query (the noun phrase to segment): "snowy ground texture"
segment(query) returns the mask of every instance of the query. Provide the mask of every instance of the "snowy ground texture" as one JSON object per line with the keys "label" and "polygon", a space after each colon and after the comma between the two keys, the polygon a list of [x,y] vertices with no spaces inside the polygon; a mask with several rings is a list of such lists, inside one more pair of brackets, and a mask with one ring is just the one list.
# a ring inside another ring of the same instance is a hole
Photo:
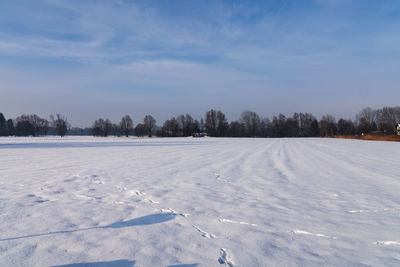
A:
{"label": "snowy ground texture", "polygon": [[0,138],[0,266],[275,266],[361,266],[400,266],[400,143],[329,139],[215,139],[211,138],[129,139],[80,137],[76,138]]}

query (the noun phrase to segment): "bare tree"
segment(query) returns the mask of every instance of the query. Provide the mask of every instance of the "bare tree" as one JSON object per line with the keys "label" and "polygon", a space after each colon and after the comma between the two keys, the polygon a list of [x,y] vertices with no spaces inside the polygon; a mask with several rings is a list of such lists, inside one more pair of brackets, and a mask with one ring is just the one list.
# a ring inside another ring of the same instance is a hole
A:
{"label": "bare tree", "polygon": [[145,127],[149,137],[151,137],[154,129],[156,125],[156,120],[150,115],[146,115],[144,118],[143,123]]}
{"label": "bare tree", "polygon": [[257,136],[258,132],[259,132],[261,120],[257,113],[250,111],[244,111],[241,115],[240,121],[245,125],[246,131],[248,136],[253,137]]}
{"label": "bare tree", "polygon": [[29,119],[32,124],[34,128],[34,131],[36,136],[41,135],[45,135],[47,134],[49,122],[45,119],[41,118],[35,114],[29,116]]}
{"label": "bare tree", "polygon": [[237,121],[232,121],[229,126],[228,135],[228,136],[233,137],[244,137],[245,135],[246,129],[244,124]]}
{"label": "bare tree", "polygon": [[3,114],[1,112],[0,115],[0,136],[8,136],[8,133],[7,122]]}
{"label": "bare tree", "polygon": [[380,131],[387,134],[395,134],[396,130],[395,128],[396,124],[400,121],[400,107],[383,107],[383,108],[377,111],[377,119],[376,117],[377,124],[379,131]]}
{"label": "bare tree", "polygon": [[[49,124],[47,120],[42,118],[41,118],[35,114],[31,115],[27,115],[23,114],[16,119],[18,126],[18,122],[21,122],[19,126],[19,131],[18,133],[25,136],[30,135],[36,136],[41,135],[46,135],[48,130],[48,126]],[[33,131],[32,133],[30,132],[31,128],[26,122],[28,122],[32,125]],[[24,130],[28,130],[25,133]]]}
{"label": "bare tree", "polygon": [[34,136],[35,134],[34,128],[32,124],[27,120],[18,120],[15,128],[15,132],[16,136]]}
{"label": "bare tree", "polygon": [[99,118],[101,119],[96,120],[93,125],[91,130],[94,137],[95,136],[100,136],[107,137],[110,132],[111,132],[112,128],[112,124],[109,119],[103,120],[105,119]]}
{"label": "bare tree", "polygon": [[270,125],[269,130],[270,136],[275,137],[285,137],[287,133],[286,128],[286,116],[282,114],[279,114],[278,117],[274,116]]}
{"label": "bare tree", "polygon": [[199,124],[199,131],[200,133],[204,133],[205,131],[205,125],[204,120],[205,119],[201,118]]}
{"label": "bare tree", "polygon": [[362,109],[356,116],[356,120],[363,118],[371,125],[375,122],[376,122],[377,112],[377,111],[369,107]]}
{"label": "bare tree", "polygon": [[107,137],[112,130],[112,124],[110,120],[108,119],[106,119],[104,127],[104,137]]}
{"label": "bare tree", "polygon": [[95,136],[103,136],[103,126],[105,122],[104,119],[100,118],[94,122],[94,123],[91,128],[92,135]]}
{"label": "bare tree", "polygon": [[176,119],[177,122],[179,126],[180,136],[190,136],[194,133],[199,132],[199,122],[193,119],[191,115],[187,114],[185,115],[179,115]]}
{"label": "bare tree", "polygon": [[356,116],[356,120],[357,130],[358,134],[366,133],[370,133],[377,130],[377,123],[376,125],[378,112],[375,110],[369,107],[367,107],[360,111]]}
{"label": "bare tree", "polygon": [[56,114],[56,119],[52,114],[50,117],[51,122],[56,131],[56,134],[62,137],[63,137],[66,135],[67,131],[70,126],[68,122],[66,117],[59,115],[61,114]]}
{"label": "bare tree", "polygon": [[319,128],[321,136],[332,136],[336,135],[337,131],[336,121],[334,117],[331,115],[326,115],[322,117],[319,124]]}
{"label": "bare tree", "polygon": [[223,112],[214,110],[215,109],[211,109],[211,110],[206,112],[205,125],[206,130],[208,136],[218,137],[222,137],[226,135],[228,133],[229,127],[225,114]]}
{"label": "bare tree", "polygon": [[12,136],[15,135],[15,130],[14,123],[12,119],[8,119],[7,122],[8,135]]}
{"label": "bare tree", "polygon": [[229,125],[227,120],[225,114],[220,111],[218,111],[217,114],[217,136],[222,137],[226,136],[229,129]]}
{"label": "bare tree", "polygon": [[148,129],[144,124],[141,123],[137,124],[137,125],[134,130],[136,136],[141,137],[146,136],[144,135],[148,134]]}
{"label": "bare tree", "polygon": [[271,124],[271,122],[269,118],[262,118],[260,124],[260,136],[263,137],[269,137],[270,135],[269,129]]}
{"label": "bare tree", "polygon": [[212,136],[216,136],[217,132],[217,115],[216,117],[217,112],[213,109],[210,109],[212,110],[206,112],[205,119],[205,128],[207,132],[207,135]]}
{"label": "bare tree", "polygon": [[115,136],[120,137],[123,133],[123,132],[119,124],[117,124],[113,123],[111,128],[111,132],[113,136]]}
{"label": "bare tree", "polygon": [[133,122],[130,116],[129,115],[125,115],[122,119],[120,123],[120,127],[122,131],[125,135],[127,138],[129,135],[129,134],[133,129]]}
{"label": "bare tree", "polygon": [[296,116],[293,118],[288,117],[285,123],[285,136],[288,137],[296,137],[298,134],[299,129],[298,125],[298,121],[296,117]]}
{"label": "bare tree", "polygon": [[178,135],[179,129],[179,124],[176,118],[174,117],[166,121],[165,122],[161,129],[161,136],[166,137],[175,137]]}
{"label": "bare tree", "polygon": [[337,127],[337,134],[342,135],[354,135],[355,133],[355,128],[354,123],[350,120],[346,120],[341,118],[341,119],[338,120]]}
{"label": "bare tree", "polygon": [[308,113],[300,113],[299,116],[299,129],[298,136],[301,137],[313,137],[318,136],[319,132],[318,127],[318,121],[312,114]]}

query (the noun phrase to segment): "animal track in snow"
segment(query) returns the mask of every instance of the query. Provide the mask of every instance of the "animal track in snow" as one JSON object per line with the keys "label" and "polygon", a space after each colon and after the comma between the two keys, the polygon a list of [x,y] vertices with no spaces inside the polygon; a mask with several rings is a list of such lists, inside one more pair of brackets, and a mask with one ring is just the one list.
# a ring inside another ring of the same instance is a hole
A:
{"label": "animal track in snow", "polygon": [[228,259],[230,258],[228,253],[226,249],[225,248],[221,248],[220,251],[220,256],[218,260],[218,261],[220,264],[224,264],[228,266],[233,267],[234,265],[234,263],[232,259]]}
{"label": "animal track in snow", "polygon": [[136,190],[135,193],[136,195],[141,196],[146,195],[146,193]]}
{"label": "animal track in snow", "polygon": [[66,182],[72,182],[82,177],[78,175],[74,175],[70,178],[68,178],[63,181]]}
{"label": "animal track in snow", "polygon": [[257,227],[257,224],[254,224],[245,222],[241,222],[228,219],[221,218],[217,219],[221,222],[228,223],[232,223],[236,224],[247,225]]}
{"label": "animal track in snow", "polygon": [[82,199],[95,200],[100,199],[102,198],[97,197],[93,197],[89,196],[76,194],[75,196]]}
{"label": "animal track in snow", "polygon": [[400,242],[396,241],[378,241],[377,240],[376,245],[395,245],[400,246]]}
{"label": "animal track in snow", "polygon": [[104,184],[106,183],[102,180],[98,178],[94,177],[93,179],[92,177],[92,181],[95,183],[100,184]]}
{"label": "animal track in snow", "polygon": [[[146,194],[147,193],[137,190],[129,190],[128,192],[131,194],[139,196],[145,196]],[[148,198],[144,198],[140,201],[147,201],[154,204],[158,204],[161,202]],[[125,187],[119,187],[117,186],[118,189],[122,191],[127,191],[127,188]]]}
{"label": "animal track in snow", "polygon": [[166,208],[168,209],[161,209],[161,212],[164,213],[172,213],[174,215],[183,216],[181,217],[186,217],[190,216],[190,214],[184,213],[179,213],[174,210],[170,208]]}
{"label": "animal track in snow", "polygon": [[42,203],[50,201],[51,200],[44,199],[40,197],[36,200],[34,201],[37,203]]}
{"label": "animal track in snow", "polygon": [[290,230],[289,232],[293,234],[309,235],[313,236],[326,238],[337,239],[337,237],[324,235],[325,234],[313,233],[302,230]]}
{"label": "animal track in snow", "polygon": [[55,201],[58,199],[47,199],[37,195],[33,194],[28,194],[27,197],[31,198],[35,198],[34,202],[37,203],[42,203],[51,201]]}
{"label": "animal track in snow", "polygon": [[216,180],[223,182],[229,182],[225,179],[222,179],[220,174],[218,173],[214,173]]}
{"label": "animal track in snow", "polygon": [[195,228],[198,232],[200,232],[202,236],[206,238],[210,238],[214,239],[215,237],[215,235],[211,234],[208,233],[204,231],[197,226],[196,225],[192,225],[194,229]]}
{"label": "animal track in snow", "polygon": [[127,188],[125,187],[116,186],[116,188],[122,191],[127,191]]}
{"label": "animal track in snow", "polygon": [[[146,193],[138,190],[127,190],[128,193],[132,195],[142,196],[146,195]],[[125,191],[124,188],[125,187],[118,187],[119,189]]]}

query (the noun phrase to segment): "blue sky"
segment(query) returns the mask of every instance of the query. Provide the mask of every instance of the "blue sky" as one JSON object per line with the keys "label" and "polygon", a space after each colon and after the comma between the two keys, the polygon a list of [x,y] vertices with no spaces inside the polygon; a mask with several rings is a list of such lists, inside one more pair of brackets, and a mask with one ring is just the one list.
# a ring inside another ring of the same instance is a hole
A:
{"label": "blue sky", "polygon": [[199,119],[209,108],[222,109],[230,120],[237,119],[243,110],[253,110],[263,116],[271,117],[279,113],[290,115],[294,112],[311,112],[317,116],[329,113],[337,117],[353,118],[360,109],[367,106],[375,108],[399,105],[400,93],[400,1],[338,0],[292,1],[187,1],[59,0],[1,0],[0,5],[0,111],[12,119],[23,113],[35,113],[44,117],[57,113],[65,114],[74,126],[89,126],[96,118],[103,117],[118,122],[123,115],[130,114],[137,123],[147,114],[152,114],[160,124],[166,119],[187,112]]}

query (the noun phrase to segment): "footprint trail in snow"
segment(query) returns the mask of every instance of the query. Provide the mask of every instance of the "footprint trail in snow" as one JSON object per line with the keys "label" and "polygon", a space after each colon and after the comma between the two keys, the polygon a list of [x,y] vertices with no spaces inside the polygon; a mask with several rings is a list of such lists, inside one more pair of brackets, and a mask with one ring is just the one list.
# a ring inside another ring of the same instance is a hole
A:
{"label": "footprint trail in snow", "polygon": [[220,264],[224,264],[230,267],[234,267],[234,263],[232,259],[230,259],[230,255],[228,254],[227,249],[223,248],[221,248],[220,251],[220,256],[218,260],[218,261]]}

